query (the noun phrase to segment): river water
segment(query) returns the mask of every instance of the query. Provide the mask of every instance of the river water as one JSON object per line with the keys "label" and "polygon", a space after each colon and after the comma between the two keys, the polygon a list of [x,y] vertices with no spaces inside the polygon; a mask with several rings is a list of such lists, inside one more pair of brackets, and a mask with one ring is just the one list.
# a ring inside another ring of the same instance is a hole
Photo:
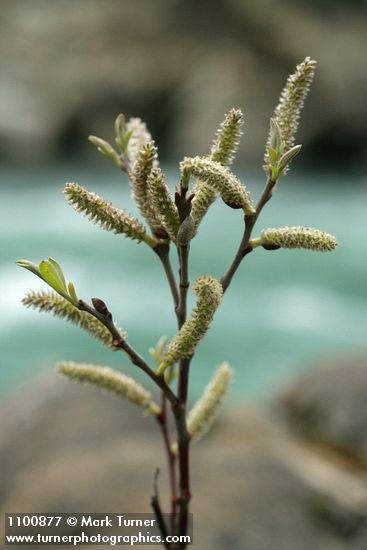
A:
{"label": "river water", "polygon": [[[216,365],[227,359],[237,372],[231,394],[238,400],[261,397],[279,387],[289,378],[310,367],[314,361],[365,349],[367,328],[367,189],[361,182],[315,175],[300,177],[291,173],[281,182],[279,189],[259,220],[258,229],[288,225],[303,225],[319,227],[337,235],[340,246],[335,253],[321,254],[305,251],[285,251],[267,252],[260,248],[246,258],[215,317],[210,333],[200,348],[192,368],[192,391],[196,395],[207,381]],[[0,271],[1,306],[0,325],[1,366],[1,393],[5,393],[19,384],[27,385],[37,371],[52,368],[59,359],[80,361],[113,366],[131,375],[134,371],[127,358],[118,353],[112,353],[75,327],[57,319],[24,308],[20,302],[26,290],[45,287],[41,281],[13,263],[19,257],[35,261],[52,256],[60,262],[68,279],[73,281],[79,296],[86,300],[96,296],[105,300],[114,314],[117,324],[128,332],[130,343],[149,359],[148,349],[164,334],[170,337],[176,332],[169,292],[157,259],[147,246],[101,230],[67,205],[61,193],[64,181],[72,179],[136,214],[127,185],[115,172],[90,171],[79,167],[65,165],[29,175],[22,172],[9,171],[1,173],[1,248]],[[200,234],[192,241],[190,280],[207,273],[219,278],[228,266],[242,234],[242,214],[217,201],[201,226]],[[258,173],[249,186],[255,198],[262,191]]]}

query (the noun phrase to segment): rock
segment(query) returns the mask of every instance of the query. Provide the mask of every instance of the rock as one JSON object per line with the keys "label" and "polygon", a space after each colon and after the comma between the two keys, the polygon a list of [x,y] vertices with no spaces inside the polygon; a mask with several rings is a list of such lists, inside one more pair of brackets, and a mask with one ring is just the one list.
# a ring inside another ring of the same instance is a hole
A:
{"label": "rock", "polygon": [[279,410],[295,434],[334,450],[367,468],[367,357],[356,357],[352,359],[343,359],[335,360],[331,363],[312,370],[285,391],[279,399]]}
{"label": "rock", "polygon": [[[264,409],[246,407],[226,411],[210,434],[193,448],[192,471],[194,494],[192,509],[194,516],[194,545],[202,549],[222,550],[225,545],[233,549],[272,550],[294,549],[301,550],[361,550],[367,546],[367,482],[365,473],[352,469],[342,462],[325,456],[300,442],[287,431],[276,415]],[[152,419],[142,417],[139,410],[88,387],[83,387],[60,379],[55,375],[45,375],[1,405],[0,459],[2,466],[0,493],[0,507],[3,512],[31,511],[148,512],[154,474],[157,466],[161,467],[160,492],[164,509],[168,506],[164,456],[158,431]]]}
{"label": "rock", "polygon": [[90,132],[112,140],[112,122],[118,112],[123,111],[129,116],[141,116],[146,119],[166,157],[177,160],[185,154],[205,154],[215,131],[225,112],[234,105],[245,110],[246,130],[239,160],[261,164],[269,119],[289,71],[308,54],[319,60],[320,67],[302,124],[301,142],[309,145],[308,159],[312,159],[312,151],[325,162],[360,161],[365,154],[364,135],[366,75],[364,5],[340,3],[326,14],[317,2],[295,4],[289,0],[247,2],[218,0],[214,9],[210,0],[177,2],[166,0],[131,2],[89,0],[87,10],[84,0],[50,2],[18,0],[4,4],[0,24],[0,60],[2,77],[0,85],[0,139],[2,156],[18,163],[40,162],[66,154],[68,158],[94,158],[95,152],[85,139]]}

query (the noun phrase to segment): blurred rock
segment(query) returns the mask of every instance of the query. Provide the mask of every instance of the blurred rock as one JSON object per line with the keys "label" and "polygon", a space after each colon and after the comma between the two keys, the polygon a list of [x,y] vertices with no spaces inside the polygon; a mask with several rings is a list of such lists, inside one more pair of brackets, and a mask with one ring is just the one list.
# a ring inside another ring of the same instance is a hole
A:
{"label": "blurred rock", "polygon": [[112,120],[119,111],[146,119],[158,140],[163,154],[175,160],[186,154],[201,154],[207,151],[212,136],[225,111],[235,105],[245,110],[246,131],[240,159],[261,164],[269,119],[287,75],[307,54],[316,58],[320,65],[315,87],[309,100],[302,125],[300,140],[308,145],[308,160],[313,155],[323,162],[343,162],[344,167],[363,159],[366,153],[365,128],[366,108],[366,58],[365,5],[357,3],[334,2],[328,10],[317,2],[302,3],[289,0],[261,0],[251,2],[217,0],[214,7],[210,0],[177,2],[166,0],[130,2],[89,0],[88,5],[82,0],[50,2],[46,0],[19,0],[2,4],[0,24],[0,62],[2,78],[0,85],[0,152],[4,158],[20,163],[40,162],[63,154],[73,158],[92,157],[93,151],[85,137],[91,133],[112,139]]}
{"label": "blurred rock", "polygon": [[[365,468],[345,460],[334,451],[328,454],[316,445],[310,445],[288,431],[273,411],[247,407],[226,412],[209,436],[193,448],[192,472],[194,492],[193,502],[195,546],[204,549],[222,550],[226,545],[232,549],[271,550],[361,550],[367,547],[367,473]],[[103,393],[62,380],[55,375],[43,376],[3,404],[0,411],[0,459],[2,470],[0,490],[1,508],[3,512],[35,511],[148,512],[154,472],[157,466],[161,467],[160,488],[163,506],[167,508],[167,492],[164,457],[157,428],[151,418],[144,418],[138,410]],[[320,371],[321,379],[326,375]]]}
{"label": "blurred rock", "polygon": [[280,400],[280,409],[285,418],[290,429],[301,437],[332,449],[367,467],[367,357],[356,357],[332,362],[332,364],[317,368],[309,372],[293,386],[284,393]]}

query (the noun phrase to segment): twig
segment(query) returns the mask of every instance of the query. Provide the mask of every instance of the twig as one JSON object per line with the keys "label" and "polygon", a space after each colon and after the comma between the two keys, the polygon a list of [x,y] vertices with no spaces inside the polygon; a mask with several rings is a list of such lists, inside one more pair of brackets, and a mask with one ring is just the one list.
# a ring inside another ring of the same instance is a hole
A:
{"label": "twig", "polygon": [[254,226],[260,213],[267,202],[271,199],[273,190],[276,184],[276,181],[274,181],[269,177],[262,194],[256,206],[256,209],[254,214],[250,216],[245,216],[245,228],[243,236],[235,256],[230,266],[225,274],[221,277],[220,281],[223,288],[223,292],[225,292],[229,286],[233,277],[237,270],[243,259],[248,253],[252,252],[252,248],[249,244]]}
{"label": "twig", "polygon": [[160,260],[164,269],[171,292],[174,304],[175,311],[177,310],[179,302],[179,296],[175,277],[172,268],[169,256],[169,245],[165,243],[159,243],[154,249]]}
{"label": "twig", "polygon": [[161,509],[159,501],[158,484],[158,479],[160,471],[161,470],[157,469],[154,477],[154,481],[153,485],[154,489],[154,493],[151,499],[151,505],[156,517],[159,529],[163,537],[163,543],[166,549],[170,549],[171,547],[170,543],[166,542],[168,534],[168,531],[164,519]]}
{"label": "twig", "polygon": [[165,447],[167,458],[169,472],[171,492],[171,532],[175,534],[175,527],[177,503],[176,482],[176,455],[172,452],[171,445],[170,437],[168,429],[167,420],[167,415],[166,398],[162,391],[162,403],[161,412],[156,418],[161,429]]}
{"label": "twig", "polygon": [[133,364],[143,370],[159,387],[167,398],[173,405],[177,405],[178,399],[165,381],[163,377],[157,376],[145,361],[128,343],[122,336],[114,324],[111,316],[105,315],[97,311],[82,300],[80,300],[78,306],[80,310],[88,312],[100,321],[110,332],[112,336],[114,346],[123,350],[128,354]]}
{"label": "twig", "polygon": [[189,502],[191,497],[190,486],[190,474],[189,451],[190,437],[187,430],[186,419],[186,403],[174,410],[178,440],[179,475],[180,479],[179,483],[180,489],[178,528],[178,533],[181,535],[186,535],[188,523],[188,518]]}
{"label": "twig", "polygon": [[182,245],[178,247],[178,251],[180,263],[180,291],[179,302],[177,308],[177,313],[179,328],[181,328],[186,319],[187,311],[187,294],[189,286],[188,271],[188,262],[190,246],[188,245]]}
{"label": "twig", "polygon": [[[191,497],[190,488],[190,478],[189,449],[190,437],[187,430],[186,419],[186,412],[190,362],[192,358],[185,358],[180,361],[179,369],[178,392],[178,405],[172,407],[176,425],[178,445],[179,477],[180,498],[179,503],[178,534],[185,535],[187,531],[188,519],[188,504]],[[179,247],[180,271],[180,297],[179,306],[177,310],[177,316],[180,329],[186,320],[187,310],[187,293],[189,286],[188,266],[189,250],[189,245],[184,245]]]}

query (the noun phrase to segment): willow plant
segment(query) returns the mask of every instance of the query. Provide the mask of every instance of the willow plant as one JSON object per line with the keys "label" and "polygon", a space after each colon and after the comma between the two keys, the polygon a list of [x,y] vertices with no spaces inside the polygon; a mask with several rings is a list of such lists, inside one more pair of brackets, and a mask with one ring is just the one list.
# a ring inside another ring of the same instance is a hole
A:
{"label": "willow plant", "polygon": [[[189,505],[191,497],[190,474],[190,443],[199,439],[207,432],[217,415],[230,385],[233,370],[225,363],[220,365],[202,396],[189,412],[188,407],[188,385],[191,365],[197,348],[209,330],[213,317],[242,261],[256,249],[271,251],[287,248],[301,248],[321,252],[333,251],[337,245],[335,237],[318,229],[299,227],[268,228],[253,236],[254,227],[265,204],[272,198],[281,177],[287,173],[291,162],[302,148],[294,142],[302,108],[314,76],[316,62],[307,57],[287,80],[272,118],[264,156],[264,168],[267,178],[264,190],[255,204],[248,190],[231,170],[243,131],[243,116],[240,109],[232,109],[227,113],[215,136],[209,154],[184,159],[180,164],[180,180],[172,196],[160,165],[156,146],[145,124],[137,117],[127,121],[121,113],[115,121],[115,146],[93,135],[89,140],[127,176],[143,222],[76,183],[67,183],[63,192],[68,203],[102,228],[145,244],[161,262],[172,296],[178,331],[169,343],[163,337],[151,351],[152,360],[148,362],[131,346],[126,333],[117,326],[108,305],[97,297],[89,303],[80,298],[71,282],[67,284],[61,267],[52,257],[37,264],[19,259],[18,264],[32,272],[48,284],[52,291],[29,292],[22,302],[27,306],[50,313],[78,325],[111,349],[123,351],[133,364],[144,372],[158,391],[159,399],[130,377],[107,367],[62,361],[57,368],[66,377],[105,389],[139,406],[152,416],[160,427],[167,456],[171,496],[171,520],[169,526],[164,521],[157,491],[152,498],[152,504],[163,538],[168,534],[183,536],[187,532]],[[196,297],[196,305],[188,316],[187,297],[189,289],[189,256],[191,241],[198,235],[200,223],[216,199],[221,199],[229,208],[243,210],[243,235],[232,262],[219,280],[207,274],[196,280],[192,287]],[[173,247],[178,252],[179,274],[175,275],[170,260],[170,251]],[[165,548],[179,547],[166,541]]]}

